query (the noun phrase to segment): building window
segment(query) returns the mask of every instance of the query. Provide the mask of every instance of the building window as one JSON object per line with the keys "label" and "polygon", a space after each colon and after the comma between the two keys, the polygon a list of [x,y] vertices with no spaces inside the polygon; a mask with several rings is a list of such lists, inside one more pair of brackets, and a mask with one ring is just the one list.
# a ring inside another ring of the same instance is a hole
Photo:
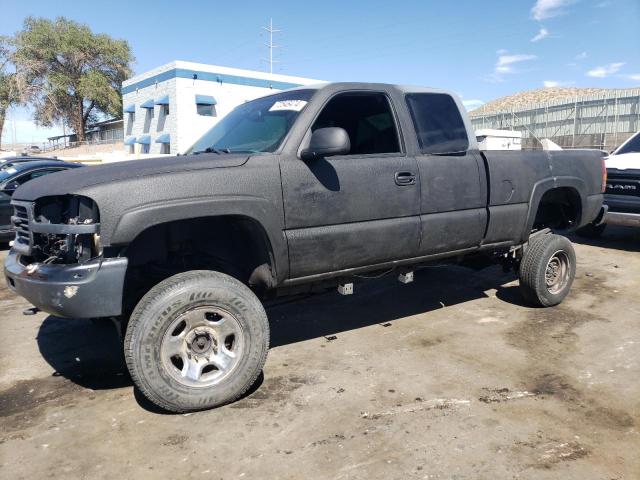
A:
{"label": "building window", "polygon": [[168,116],[170,112],[169,104],[164,104],[166,105],[162,105],[162,112],[164,116]]}
{"label": "building window", "polygon": [[168,143],[162,143],[161,146],[160,153],[163,154],[170,154],[170,144]]}
{"label": "building window", "polygon": [[152,108],[148,108],[145,110],[147,110],[145,114],[145,119],[143,129],[143,133],[147,133],[150,131],[151,123],[154,117],[154,109]]}
{"label": "building window", "polygon": [[128,114],[127,125],[126,130],[128,135],[130,135],[132,131],[134,122],[135,122],[135,113],[133,112],[129,112]]}
{"label": "building window", "polygon": [[197,114],[203,116],[215,116],[215,105],[203,104],[198,104],[196,105],[197,109]]}
{"label": "building window", "polygon": [[216,111],[215,107],[217,103],[215,97],[207,95],[203,95],[197,94],[195,96],[195,100],[197,112],[198,115],[207,116],[216,116]]}
{"label": "building window", "polygon": [[149,153],[150,147],[150,145],[148,144],[141,144],[140,151],[140,153],[146,154]]}
{"label": "building window", "polygon": [[134,154],[135,152],[135,144],[130,144],[132,145],[128,145],[128,153],[130,154]]}

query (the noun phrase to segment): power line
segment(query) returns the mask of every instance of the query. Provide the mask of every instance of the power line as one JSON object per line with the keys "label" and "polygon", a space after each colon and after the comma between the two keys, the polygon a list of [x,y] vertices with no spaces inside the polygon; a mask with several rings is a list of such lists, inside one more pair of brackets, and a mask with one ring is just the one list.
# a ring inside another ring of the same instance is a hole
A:
{"label": "power line", "polygon": [[279,46],[273,43],[273,34],[282,31],[273,28],[272,18],[270,18],[269,27],[263,27],[261,28],[269,33],[269,43],[264,44],[269,50],[269,59],[264,61],[267,61],[269,65],[269,73],[273,73],[273,64],[279,62],[273,59],[273,51],[275,48],[279,48]]}

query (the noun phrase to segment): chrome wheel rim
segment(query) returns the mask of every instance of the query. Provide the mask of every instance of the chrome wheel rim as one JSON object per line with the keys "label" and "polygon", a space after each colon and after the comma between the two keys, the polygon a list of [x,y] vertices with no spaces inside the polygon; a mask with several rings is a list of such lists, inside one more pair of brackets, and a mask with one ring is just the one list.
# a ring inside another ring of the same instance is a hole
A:
{"label": "chrome wheel rim", "polygon": [[547,290],[552,294],[556,294],[562,290],[566,285],[569,279],[570,263],[568,255],[563,251],[559,250],[553,254],[547,264],[545,271],[545,281]]}
{"label": "chrome wheel rim", "polygon": [[214,306],[201,306],[189,310],[181,314],[173,320],[165,332],[160,349],[161,358],[165,371],[178,382],[189,387],[208,387],[218,384],[232,372],[238,364],[242,356],[244,348],[243,329],[236,317],[225,310]]}

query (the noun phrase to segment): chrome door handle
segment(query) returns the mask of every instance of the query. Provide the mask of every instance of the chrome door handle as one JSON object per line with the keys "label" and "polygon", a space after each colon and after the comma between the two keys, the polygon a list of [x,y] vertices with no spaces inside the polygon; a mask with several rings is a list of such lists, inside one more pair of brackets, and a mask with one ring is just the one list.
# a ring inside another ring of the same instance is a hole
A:
{"label": "chrome door handle", "polygon": [[416,182],[416,174],[407,171],[395,172],[395,183],[399,186],[403,186],[414,185]]}

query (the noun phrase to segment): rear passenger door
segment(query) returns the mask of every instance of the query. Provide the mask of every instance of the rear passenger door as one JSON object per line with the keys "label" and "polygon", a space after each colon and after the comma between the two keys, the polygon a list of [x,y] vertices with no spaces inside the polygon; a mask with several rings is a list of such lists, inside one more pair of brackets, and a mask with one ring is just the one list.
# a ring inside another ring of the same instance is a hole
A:
{"label": "rear passenger door", "polygon": [[487,223],[486,201],[487,197],[485,167],[478,152],[470,151],[468,134],[458,106],[452,97],[445,93],[409,93],[405,98],[416,131],[419,148],[416,158],[420,176],[421,192],[420,212],[421,226],[421,240],[419,252],[423,256],[478,246],[482,241]]}
{"label": "rear passenger door", "polygon": [[306,138],[316,129],[326,127],[341,127],[348,133],[352,148],[349,154],[307,161],[293,158],[282,161],[281,166],[286,233],[289,249],[291,277],[300,277],[374,264],[415,256],[418,248],[420,232],[419,209],[420,204],[418,171],[415,159],[406,154],[399,131],[397,119],[388,95],[384,92],[361,91],[337,94],[328,100],[315,118]]}

